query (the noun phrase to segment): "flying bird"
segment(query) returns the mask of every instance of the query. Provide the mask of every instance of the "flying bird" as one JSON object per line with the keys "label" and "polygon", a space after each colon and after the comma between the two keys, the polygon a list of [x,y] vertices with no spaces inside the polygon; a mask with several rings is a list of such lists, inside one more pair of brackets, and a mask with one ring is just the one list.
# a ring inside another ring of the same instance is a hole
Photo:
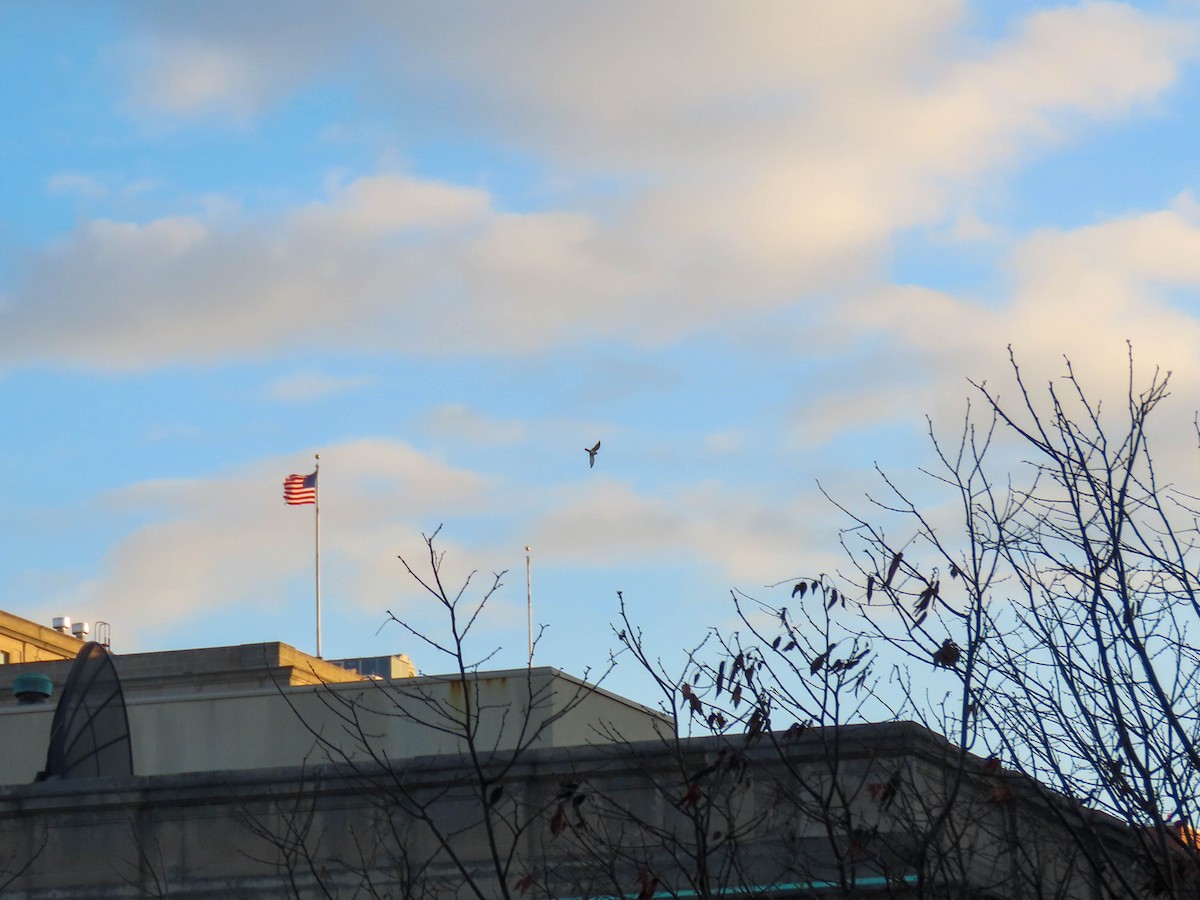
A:
{"label": "flying bird", "polygon": [[598,440],[592,448],[584,448],[589,456],[589,468],[594,467],[596,455],[602,443]]}

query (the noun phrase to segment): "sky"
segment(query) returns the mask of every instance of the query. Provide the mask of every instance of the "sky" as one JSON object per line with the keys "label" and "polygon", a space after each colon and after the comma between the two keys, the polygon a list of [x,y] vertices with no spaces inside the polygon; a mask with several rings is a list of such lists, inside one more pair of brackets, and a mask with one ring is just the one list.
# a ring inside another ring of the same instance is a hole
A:
{"label": "sky", "polygon": [[[283,504],[282,478],[319,465],[324,657],[409,653],[420,671],[445,671],[445,662],[387,620],[388,611],[439,637],[445,618],[403,571],[436,528],[451,583],[476,569],[468,595],[507,569],[471,649],[497,668],[526,664],[526,545],[535,623],[546,627],[535,661],[581,675],[606,666],[619,592],[665,659],[731,623],[730,589],[772,599],[773,583],[839,566],[838,532],[847,523],[820,489],[853,507],[877,481],[872,468],[911,474],[930,461],[928,426],[957,428],[975,380],[1004,386],[1010,345],[1035,383],[1062,373],[1064,355],[1100,394],[1126,384],[1131,342],[1138,375],[1172,369],[1176,452],[1196,449],[1192,424],[1200,375],[1200,4],[987,2],[533,2],[29,2],[0,3],[2,104],[0,219],[0,607],[43,623],[57,615],[110,623],[116,653],[281,640],[314,652],[314,509]],[[634,675],[617,675],[614,688],[638,694]],[[593,469],[584,449],[602,441]]]}

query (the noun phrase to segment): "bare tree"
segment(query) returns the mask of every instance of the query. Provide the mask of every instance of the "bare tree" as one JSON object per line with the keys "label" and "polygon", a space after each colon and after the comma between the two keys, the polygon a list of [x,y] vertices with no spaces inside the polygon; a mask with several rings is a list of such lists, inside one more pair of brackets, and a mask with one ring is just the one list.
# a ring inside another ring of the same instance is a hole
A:
{"label": "bare tree", "polygon": [[[332,765],[309,774],[306,788],[244,812],[244,824],[260,841],[259,859],[285,874],[293,896],[341,896],[468,896],[499,899],[532,892],[547,879],[544,860],[528,858],[553,819],[555,802],[530,788],[520,771],[527,756],[591,695],[606,673],[589,683],[549,678],[535,669],[509,674],[504,695],[496,695],[483,668],[496,651],[474,656],[472,636],[486,606],[500,588],[505,573],[496,573],[477,593],[471,593],[475,572],[453,588],[444,582],[444,556],[435,543],[440,528],[424,538],[426,557],[421,565],[400,556],[405,571],[444,612],[445,635],[434,636],[389,611],[387,623],[402,628],[451,670],[446,677],[372,681],[353,691],[329,683],[318,690],[322,705],[338,726],[330,733],[293,706]],[[367,802],[374,815],[355,817],[353,832],[335,836],[313,825],[322,808],[338,793]],[[393,759],[381,734],[396,727],[441,746],[438,760]]]}
{"label": "bare tree", "polygon": [[[596,858],[626,858],[639,863],[668,897],[790,896],[838,891],[838,895],[980,897],[983,879],[1002,880],[982,866],[962,841],[963,833],[978,834],[982,820],[997,817],[987,767],[978,759],[973,767],[945,744],[926,757],[905,744],[911,728],[874,729],[865,740],[861,723],[881,718],[895,722],[871,665],[871,652],[850,615],[841,614],[842,595],[821,579],[792,586],[796,612],[766,606],[735,592],[732,599],[746,630],[727,635],[716,631],[686,655],[681,672],[673,674],[646,646],[642,633],[630,620],[622,597],[618,639],[659,687],[662,708],[674,717],[678,728],[662,735],[659,747],[613,743],[638,772],[637,781],[660,797],[671,816],[647,817],[636,799],[621,805],[611,796],[600,799],[602,828],[591,827],[586,840]],[[954,819],[942,813],[952,805]]]}
{"label": "bare tree", "polygon": [[[863,715],[914,719],[948,737],[960,756],[946,785],[927,797],[907,789],[914,844],[907,852],[924,884],[948,884],[954,867],[981,867],[977,822],[987,820],[987,838],[1005,849],[1007,880],[996,884],[1001,896],[1039,896],[1085,883],[1104,897],[1195,896],[1200,884],[1195,825],[1200,753],[1200,673],[1197,526],[1200,503],[1191,492],[1161,481],[1149,441],[1149,423],[1168,395],[1168,376],[1156,371],[1142,390],[1135,388],[1132,354],[1126,404],[1111,418],[1091,399],[1068,362],[1063,379],[1049,385],[1043,398],[1028,385],[1012,357],[1017,402],[1009,406],[988,385],[976,385],[983,413],[969,412],[958,438],[947,445],[930,426],[935,465],[922,471],[944,495],[926,501],[882,471],[885,496],[870,499],[866,512],[839,504],[852,523],[841,536],[852,569],[843,575],[795,579],[789,613],[782,603],[734,595],[746,631],[721,639],[723,654],[708,680],[713,695],[752,697],[751,716],[738,719],[753,731],[756,717],[789,717],[799,726],[842,722]],[[1072,842],[1044,860],[1012,811],[1007,816],[968,814],[990,779],[983,803],[1037,817]],[[831,823],[831,846],[846,848],[854,822],[839,813]],[[823,798],[817,808],[852,810],[854,797]],[[1037,795],[1015,804],[1013,773]],[[897,805],[885,779],[872,789]],[[839,879],[851,852],[837,852]]]}

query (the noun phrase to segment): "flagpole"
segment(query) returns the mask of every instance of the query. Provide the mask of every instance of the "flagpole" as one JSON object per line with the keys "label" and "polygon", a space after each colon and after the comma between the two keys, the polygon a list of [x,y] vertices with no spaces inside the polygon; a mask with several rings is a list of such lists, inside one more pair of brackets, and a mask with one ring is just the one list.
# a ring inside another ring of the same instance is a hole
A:
{"label": "flagpole", "polygon": [[[322,658],[321,626],[321,593],[320,570],[320,532],[319,509],[319,477],[314,482],[315,491],[314,498],[315,548],[315,605],[316,627],[316,658]],[[319,474],[319,454],[315,454],[316,466],[314,475]]]}
{"label": "flagpole", "polygon": [[528,641],[528,668],[532,669],[533,656],[534,652],[532,622],[531,576],[531,547],[527,545],[525,548],[526,553],[527,585],[527,619]]}

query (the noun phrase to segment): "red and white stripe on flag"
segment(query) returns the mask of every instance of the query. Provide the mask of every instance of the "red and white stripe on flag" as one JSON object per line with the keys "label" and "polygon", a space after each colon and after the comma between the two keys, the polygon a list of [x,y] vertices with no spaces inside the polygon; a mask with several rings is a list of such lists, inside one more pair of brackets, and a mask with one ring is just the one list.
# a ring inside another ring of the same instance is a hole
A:
{"label": "red and white stripe on flag", "polygon": [[284,483],[284,500],[289,505],[296,505],[315,504],[317,487],[317,471],[308,475],[292,474],[286,477]]}

